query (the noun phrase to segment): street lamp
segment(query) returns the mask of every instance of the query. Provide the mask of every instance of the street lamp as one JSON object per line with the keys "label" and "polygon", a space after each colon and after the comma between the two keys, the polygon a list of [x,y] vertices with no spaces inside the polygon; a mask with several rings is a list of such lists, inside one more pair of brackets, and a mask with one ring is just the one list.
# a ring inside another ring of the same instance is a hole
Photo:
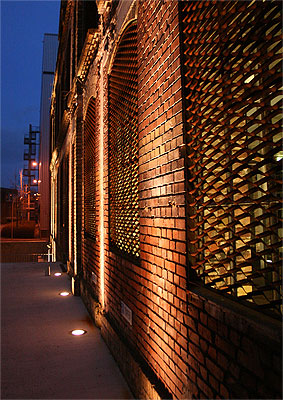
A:
{"label": "street lamp", "polygon": [[[13,212],[14,204],[17,199],[17,197],[16,196],[12,196],[12,200],[11,213],[11,239],[13,239],[13,223],[14,215],[13,215],[14,213]],[[16,216],[16,222],[17,220],[17,214]]]}

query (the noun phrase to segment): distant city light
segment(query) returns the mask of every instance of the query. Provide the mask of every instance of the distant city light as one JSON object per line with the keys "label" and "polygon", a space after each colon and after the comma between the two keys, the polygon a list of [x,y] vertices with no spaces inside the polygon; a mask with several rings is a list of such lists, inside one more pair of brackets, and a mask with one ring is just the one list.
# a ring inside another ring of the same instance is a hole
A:
{"label": "distant city light", "polygon": [[34,178],[33,183],[37,183],[37,180],[35,179]]}
{"label": "distant city light", "polygon": [[32,164],[32,166],[37,166],[37,162],[33,161]]}

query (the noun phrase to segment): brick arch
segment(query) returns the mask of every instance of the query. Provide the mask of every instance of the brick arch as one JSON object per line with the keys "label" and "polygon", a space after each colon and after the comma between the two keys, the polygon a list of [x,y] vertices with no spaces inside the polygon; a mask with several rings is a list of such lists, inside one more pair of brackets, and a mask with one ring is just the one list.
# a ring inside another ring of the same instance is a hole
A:
{"label": "brick arch", "polygon": [[87,109],[84,121],[84,147],[83,156],[84,162],[83,166],[84,176],[84,235],[94,240],[95,240],[97,229],[97,225],[96,216],[97,212],[96,201],[97,171],[98,156],[97,135],[98,124],[97,107],[97,98],[91,97],[88,103]]}
{"label": "brick arch", "polygon": [[139,226],[138,203],[138,144],[137,121],[138,114],[137,97],[137,28],[136,21],[133,20],[127,25],[119,42],[109,77],[108,123],[109,131],[109,194],[110,228],[110,243],[113,249],[120,251],[125,255],[139,258]]}
{"label": "brick arch", "polygon": [[116,58],[117,53],[119,50],[121,43],[125,38],[125,35],[130,32],[131,28],[131,27],[135,27],[135,30],[137,30],[137,21],[136,17],[131,19],[130,19],[126,22],[124,24],[114,46],[110,60],[108,70],[108,75],[110,75],[112,71]]}

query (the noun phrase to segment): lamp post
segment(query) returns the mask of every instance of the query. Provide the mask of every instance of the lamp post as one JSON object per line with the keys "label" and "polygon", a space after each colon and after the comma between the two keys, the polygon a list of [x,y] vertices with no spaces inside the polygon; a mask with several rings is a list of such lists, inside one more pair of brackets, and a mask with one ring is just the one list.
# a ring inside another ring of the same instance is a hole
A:
{"label": "lamp post", "polygon": [[11,215],[11,239],[13,239],[13,206],[14,200],[12,197]]}
{"label": "lamp post", "polygon": [[28,195],[28,218],[27,218],[29,222],[30,220],[30,190],[29,188]]}
{"label": "lamp post", "polygon": [[[13,195],[12,199],[11,214],[11,239],[13,239],[13,224],[14,214],[13,216],[14,212],[13,214],[14,208],[14,203],[16,199],[17,201],[17,197],[14,197]],[[17,216],[16,217],[17,219]]]}

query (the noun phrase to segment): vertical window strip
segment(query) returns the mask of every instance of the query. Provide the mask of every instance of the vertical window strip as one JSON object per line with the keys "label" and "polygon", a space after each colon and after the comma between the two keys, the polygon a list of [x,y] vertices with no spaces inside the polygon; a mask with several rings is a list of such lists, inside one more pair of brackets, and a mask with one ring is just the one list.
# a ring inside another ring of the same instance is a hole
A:
{"label": "vertical window strip", "polygon": [[96,188],[96,169],[97,161],[96,138],[98,120],[97,115],[96,100],[92,98],[88,107],[85,122],[84,135],[84,224],[85,236],[95,239],[97,230],[95,217],[96,211],[96,196],[95,192]]}
{"label": "vertical window strip", "polygon": [[110,223],[110,242],[112,247],[130,256],[137,258],[139,257],[139,224],[138,201],[138,145],[137,122],[137,30],[136,23],[133,23],[128,26],[123,35],[118,48],[111,73],[109,79],[109,189]]}

